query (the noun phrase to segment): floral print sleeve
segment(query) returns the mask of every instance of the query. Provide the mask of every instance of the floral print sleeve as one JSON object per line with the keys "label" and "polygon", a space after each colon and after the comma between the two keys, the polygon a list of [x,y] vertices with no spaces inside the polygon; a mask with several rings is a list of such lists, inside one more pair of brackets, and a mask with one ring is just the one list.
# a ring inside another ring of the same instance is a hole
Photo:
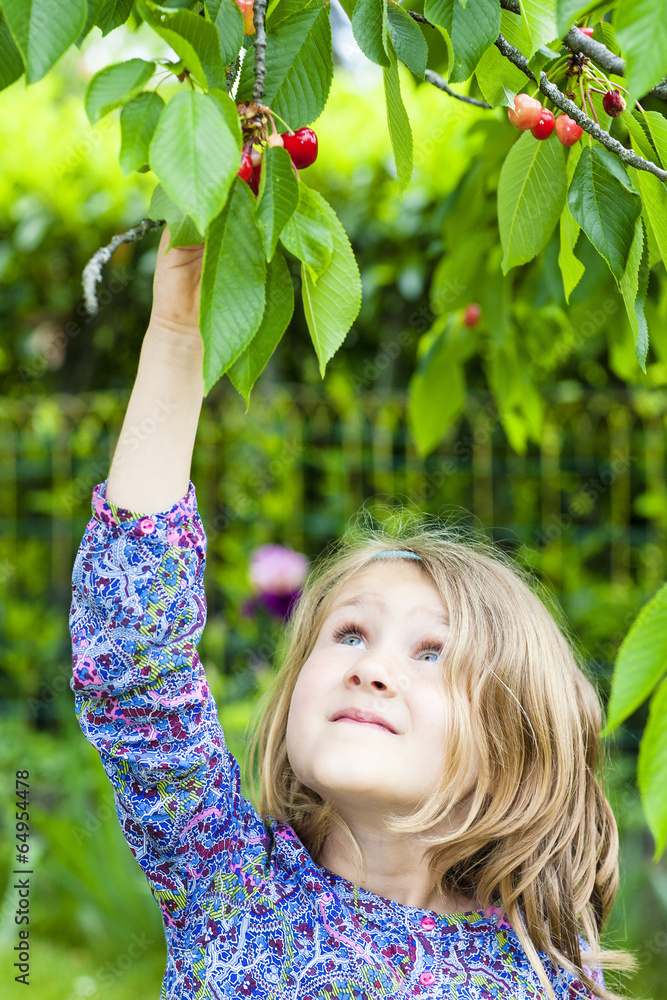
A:
{"label": "floral print sleeve", "polygon": [[126,840],[149,881],[166,923],[176,930],[184,927],[190,882],[232,861],[244,823],[257,826],[260,818],[240,794],[239,765],[226,748],[215,705],[197,650],[207,616],[203,582],[206,552],[206,538],[191,481],[186,496],[162,513],[146,515],[119,507],[105,499],[106,480],[93,489],[92,517],[86,528],[73,568],[70,623],[73,651],[73,675],[70,682],[78,721],[87,740],[95,747],[114,789],[118,817]]}

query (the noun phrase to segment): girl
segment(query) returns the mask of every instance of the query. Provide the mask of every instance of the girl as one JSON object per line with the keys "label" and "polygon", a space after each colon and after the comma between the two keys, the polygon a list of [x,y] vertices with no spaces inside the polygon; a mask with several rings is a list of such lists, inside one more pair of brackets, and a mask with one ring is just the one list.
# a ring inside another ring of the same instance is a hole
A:
{"label": "girl", "polygon": [[391,535],[369,530],[352,533],[313,569],[289,625],[282,663],[252,746],[258,764],[260,814],[241,793],[238,763],[228,752],[197,648],[207,616],[203,584],[206,538],[189,473],[203,390],[198,305],[203,245],[169,250],[166,227],[157,254],[153,306],[133,392],[108,479],[93,489],[92,513],[74,564],[71,621],[76,716],[112,782],[121,828],[163,914],[168,959],[160,1000],[379,998],[610,998],[601,969],[630,965],[626,955],[599,951],[599,932],[613,902],[618,876],[616,823],[596,777],[601,716],[597,697],[551,613],[501,554],[455,540],[447,529],[417,524]]}

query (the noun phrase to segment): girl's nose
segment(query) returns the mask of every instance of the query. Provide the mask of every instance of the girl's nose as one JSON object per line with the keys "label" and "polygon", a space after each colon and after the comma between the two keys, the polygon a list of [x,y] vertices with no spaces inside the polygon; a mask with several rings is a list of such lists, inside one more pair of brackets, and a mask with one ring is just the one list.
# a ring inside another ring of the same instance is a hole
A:
{"label": "girl's nose", "polygon": [[367,686],[375,690],[395,694],[398,688],[392,673],[378,657],[374,655],[361,657],[349,669],[346,674],[345,681],[353,686]]}

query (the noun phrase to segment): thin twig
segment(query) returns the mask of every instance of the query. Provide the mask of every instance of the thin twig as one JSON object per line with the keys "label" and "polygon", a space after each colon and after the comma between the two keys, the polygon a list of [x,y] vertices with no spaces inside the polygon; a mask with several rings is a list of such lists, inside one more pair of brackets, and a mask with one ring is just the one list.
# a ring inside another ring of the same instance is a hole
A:
{"label": "thin twig", "polygon": [[82,280],[85,308],[89,315],[97,315],[99,308],[95,285],[102,280],[102,267],[111,257],[120,244],[139,240],[150,230],[165,225],[166,219],[159,220],[143,219],[138,225],[121,234],[115,235],[107,246],[101,248],[90,258],[83,271]]}
{"label": "thin twig", "polygon": [[467,96],[459,94],[452,90],[447,84],[443,77],[428,68],[425,72],[425,80],[442,90],[451,96],[465,103],[471,104],[475,106],[490,109],[491,105],[483,101]]}
{"label": "thin twig", "polygon": [[[626,62],[623,58],[614,54],[603,44],[581,32],[577,27],[572,27],[563,40],[565,46],[573,52],[582,52],[597,63],[606,72],[619,76],[625,76]],[[667,77],[657,84],[650,93],[662,99],[667,101]],[[518,0],[500,0],[501,7],[517,15],[521,14],[520,6]]]}
{"label": "thin twig", "polygon": [[254,7],[254,18],[255,34],[254,38],[255,58],[255,79],[253,95],[253,101],[258,104],[262,104],[264,99],[264,85],[266,70],[266,41],[265,16],[267,0],[255,0]]}
{"label": "thin twig", "polygon": [[426,18],[423,14],[416,12],[410,11],[406,11],[409,15],[412,18],[417,22],[425,24],[435,29],[435,25]]}
{"label": "thin twig", "polygon": [[[644,159],[624,146],[585,114],[574,102],[569,100],[547,77],[543,70],[540,74],[539,88],[551,101],[623,162],[640,169],[653,173],[662,181],[667,181],[667,171],[661,169],[650,161]],[[500,34],[495,44],[504,56],[532,80],[537,82],[535,76],[528,67],[528,60]]]}

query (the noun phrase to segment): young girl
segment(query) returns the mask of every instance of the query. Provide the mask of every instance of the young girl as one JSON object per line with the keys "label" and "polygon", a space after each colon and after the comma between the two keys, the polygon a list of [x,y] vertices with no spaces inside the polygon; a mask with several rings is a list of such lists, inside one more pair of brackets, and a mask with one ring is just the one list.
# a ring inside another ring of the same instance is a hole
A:
{"label": "young girl", "polygon": [[599,951],[599,932],[614,899],[618,876],[616,823],[596,777],[601,716],[597,697],[554,618],[506,558],[486,547],[464,544],[438,525],[417,524],[391,535],[367,530],[351,534],[313,569],[288,627],[284,656],[252,747],[258,763],[260,814],[241,792],[238,762],[228,752],[197,648],[207,618],[203,579],[207,540],[189,473],[203,390],[198,305],[203,246],[169,250],[166,228],[159,249],[151,317],[131,399],[108,479],[93,489],[92,513],[74,564],[71,621],[75,710],[84,735],[97,750],[113,786],[120,826],[163,914],[168,959],[160,1000],[379,998],[610,998],[600,970],[630,964],[624,955]]}

